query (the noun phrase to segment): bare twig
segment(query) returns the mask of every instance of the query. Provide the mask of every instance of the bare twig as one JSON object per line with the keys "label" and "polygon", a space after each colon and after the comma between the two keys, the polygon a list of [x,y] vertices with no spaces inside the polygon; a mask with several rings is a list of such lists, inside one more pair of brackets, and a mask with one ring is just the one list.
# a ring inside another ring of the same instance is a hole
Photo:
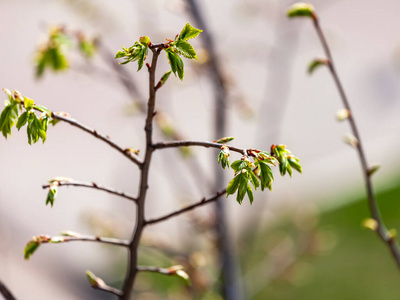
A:
{"label": "bare twig", "polygon": [[[174,141],[170,142],[162,142],[151,145],[154,149],[171,148],[179,147],[194,146],[199,146],[209,148],[214,148],[221,149],[222,144],[210,142],[192,141]],[[228,145],[227,145],[231,151],[234,151],[242,154],[248,156],[247,149],[240,148]]]}
{"label": "bare twig", "polygon": [[16,300],[16,299],[11,292],[0,279],[0,294],[2,294],[6,300]]}
{"label": "bare twig", "polygon": [[343,104],[347,110],[351,112],[348,117],[352,132],[358,142],[355,146],[361,162],[366,188],[369,206],[372,217],[378,224],[376,231],[381,239],[387,244],[399,268],[400,268],[400,249],[394,237],[390,234],[385,225],[380,214],[378,206],[375,198],[368,165],[360,135],[347,97],[335,67],[331,53],[331,52],[319,23],[318,16],[314,13],[312,16],[314,26],[328,60],[327,63],[328,68],[333,78],[340,95]]}
{"label": "bare twig", "polygon": [[147,116],[145,124],[146,144],[146,150],[144,160],[142,164],[139,188],[139,195],[137,200],[136,221],[136,226],[129,245],[128,262],[127,273],[123,287],[123,293],[122,300],[127,300],[131,299],[131,295],[137,272],[138,249],[142,233],[146,222],[144,213],[146,194],[147,196],[148,183],[149,169],[153,151],[154,151],[152,139],[153,120],[155,113],[156,90],[155,87],[155,74],[158,57],[160,53],[159,49],[151,49],[153,54],[152,61],[149,71],[149,98],[147,108]]}
{"label": "bare twig", "polygon": [[52,112],[52,118],[56,120],[62,121],[70,124],[71,125],[81,129],[106,143],[110,146],[118,151],[134,163],[140,167],[142,163],[128,151],[127,150],[122,148],[114,142],[107,136],[103,135],[99,133],[95,130],[81,123],[74,119],[60,114],[55,112]]}
{"label": "bare twig", "polygon": [[[81,182],[73,180],[67,181],[60,181],[62,180],[58,181],[58,186],[72,186],[85,187],[99,190],[107,192],[130,200],[136,202],[136,198],[123,192],[118,191],[107,187],[101,186],[93,182],[92,183],[86,182]],[[42,186],[43,189],[49,188],[52,184],[47,184]]]}
{"label": "bare twig", "polygon": [[126,247],[129,246],[129,242],[126,240],[111,238],[95,236],[76,234],[76,236],[55,236],[51,237],[47,236],[42,236],[41,243],[62,243],[66,242],[83,241],[95,242],[120,246]]}
{"label": "bare twig", "polygon": [[120,290],[109,286],[105,284],[102,284],[102,286],[96,286],[92,285],[92,288],[107,292],[115,295],[121,297],[123,294],[124,293]]}
{"label": "bare twig", "polygon": [[198,207],[215,201],[219,199],[220,196],[225,194],[226,193],[226,189],[223,190],[218,192],[214,195],[208,198],[204,198],[198,202],[166,215],[165,216],[146,221],[146,225],[149,225],[161,222],[189,211],[193,210],[193,209]]}

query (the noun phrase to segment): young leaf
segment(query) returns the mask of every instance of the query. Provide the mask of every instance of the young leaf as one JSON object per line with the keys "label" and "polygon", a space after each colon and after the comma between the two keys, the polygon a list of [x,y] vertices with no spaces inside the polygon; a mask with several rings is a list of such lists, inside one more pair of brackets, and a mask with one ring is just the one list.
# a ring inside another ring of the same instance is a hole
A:
{"label": "young leaf", "polygon": [[92,287],[99,288],[105,288],[107,286],[103,280],[92,273],[91,271],[87,270],[86,272],[87,278],[90,283]]}
{"label": "young leaf", "polygon": [[310,75],[319,67],[323,65],[327,65],[328,63],[329,62],[325,59],[315,59],[309,64],[308,68],[308,72]]}
{"label": "young leaf", "polygon": [[239,204],[242,204],[243,199],[246,194],[248,185],[249,178],[248,177],[247,170],[242,170],[241,174],[243,175],[240,177],[238,190],[236,199]]}
{"label": "young leaf", "polygon": [[26,111],[20,115],[18,119],[18,121],[16,125],[17,129],[20,130],[20,128],[26,124],[28,119],[28,112]]}
{"label": "young leaf", "polygon": [[227,194],[227,198],[230,194],[234,194],[238,188],[239,186],[240,178],[244,175],[241,172],[235,176],[230,182],[226,190]]}
{"label": "young leaf", "polygon": [[267,188],[271,190],[272,188],[271,183],[272,185],[273,179],[273,174],[271,169],[269,165],[266,163],[262,161],[259,161],[257,165],[258,165],[260,173],[261,184],[261,188],[262,192],[265,188]]}
{"label": "young leaf", "polygon": [[287,16],[290,17],[313,17],[314,15],[314,8],[311,4],[307,3],[299,2],[300,3],[296,3],[290,6],[287,11]]}
{"label": "young leaf", "polygon": [[54,204],[58,191],[58,187],[57,189],[58,184],[57,180],[50,185],[48,193],[46,200],[46,205],[50,204],[51,206],[52,208]]}
{"label": "young leaf", "polygon": [[7,134],[11,136],[11,129],[15,124],[17,122],[18,114],[18,110],[17,103],[15,102],[6,106],[0,116],[0,130],[1,130],[4,137],[7,138]]}
{"label": "young leaf", "polygon": [[182,30],[178,38],[180,40],[186,40],[194,38],[198,36],[203,30],[198,29],[190,25],[189,22],[188,22]]}
{"label": "young leaf", "polygon": [[176,271],[175,275],[179,277],[185,281],[183,282],[187,283],[185,284],[189,286],[191,285],[191,282],[188,274],[183,270],[179,270],[177,271]]}
{"label": "young leaf", "polygon": [[170,63],[172,72],[177,76],[177,73],[180,79],[183,80],[184,74],[184,65],[182,60],[178,54],[174,52],[174,50],[170,48],[169,48],[165,50],[167,53],[167,57]]}
{"label": "young leaf", "polygon": [[165,73],[164,74],[161,78],[157,85],[156,84],[156,89],[158,89],[162,87],[168,79],[172,71],[171,70]]}
{"label": "young leaf", "polygon": [[254,198],[252,190],[250,184],[248,184],[247,189],[246,191],[250,202],[250,204],[252,204],[254,200]]}
{"label": "young leaf", "polygon": [[230,153],[229,149],[226,145],[222,145],[221,150],[218,156],[218,163],[221,163],[222,168],[225,169],[226,165],[229,169],[229,159]]}
{"label": "young leaf", "polygon": [[189,59],[197,59],[197,56],[195,51],[192,45],[188,42],[184,40],[178,40],[174,45],[174,47],[178,53]]}
{"label": "young leaf", "polygon": [[226,137],[213,141],[213,143],[225,144],[235,139],[233,138],[235,137]]}
{"label": "young leaf", "polygon": [[32,254],[36,251],[42,242],[46,243],[47,242],[50,240],[50,237],[45,235],[41,235],[39,236],[35,236],[29,241],[24,249],[24,257],[25,259],[29,259]]}

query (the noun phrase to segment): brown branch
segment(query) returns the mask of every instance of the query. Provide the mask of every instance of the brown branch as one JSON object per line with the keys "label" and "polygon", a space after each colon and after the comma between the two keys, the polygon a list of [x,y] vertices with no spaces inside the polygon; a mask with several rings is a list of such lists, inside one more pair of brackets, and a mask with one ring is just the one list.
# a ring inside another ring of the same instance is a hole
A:
{"label": "brown branch", "polygon": [[109,286],[105,284],[102,284],[102,286],[96,286],[92,285],[92,288],[95,289],[107,292],[115,295],[120,297],[123,296],[123,292],[120,290],[113,287]]}
{"label": "brown branch", "polygon": [[327,66],[334,80],[344,106],[350,113],[348,118],[352,132],[358,142],[355,146],[361,163],[365,182],[369,206],[372,217],[378,224],[376,231],[381,239],[387,244],[399,268],[400,268],[400,250],[398,245],[393,236],[389,232],[383,222],[375,197],[370,176],[369,169],[360,135],[347,97],[335,67],[331,53],[331,52],[319,23],[318,17],[314,13],[312,16],[314,26],[328,60]]}
{"label": "brown branch", "polygon": [[[221,149],[222,144],[210,142],[192,141],[174,141],[170,142],[162,142],[151,145],[154,149],[171,148],[179,147],[194,146],[199,146],[209,148],[214,148]],[[234,151],[242,154],[247,156],[248,154],[247,149],[240,148],[228,145],[227,145],[231,151]]]}
{"label": "brown branch", "polygon": [[161,217],[146,221],[146,225],[149,225],[161,222],[173,217],[177,216],[181,214],[192,210],[198,207],[215,201],[219,199],[220,196],[225,194],[226,193],[226,189],[222,189],[224,190],[219,191],[214,195],[208,198],[204,198],[198,202],[176,211]]}
{"label": "brown branch", "polygon": [[[66,242],[83,241],[95,242],[114,245],[119,246],[128,247],[130,243],[126,240],[111,238],[95,236],[76,234],[76,236],[55,236],[51,237],[47,236],[42,236],[41,243],[62,243]],[[76,233],[70,233],[72,234],[70,235],[74,234]]]}
{"label": "brown branch", "polygon": [[[138,200],[136,198],[123,192],[118,191],[107,187],[101,186],[93,182],[92,183],[75,181],[74,180],[66,181],[58,180],[54,180],[58,182],[58,186],[72,186],[85,187],[103,191],[128,199],[135,202]],[[41,185],[43,189],[49,188],[52,184]]]}
{"label": "brown branch", "polygon": [[137,272],[138,250],[141,237],[146,222],[144,213],[145,205],[145,201],[147,193],[148,185],[149,169],[153,151],[154,151],[152,139],[153,121],[155,113],[156,92],[155,85],[155,74],[158,56],[159,56],[160,52],[159,50],[151,49],[153,55],[151,65],[149,69],[149,99],[147,105],[147,115],[145,124],[146,144],[146,150],[144,160],[141,166],[141,173],[139,187],[139,195],[137,200],[136,221],[136,226],[129,245],[127,273],[123,287],[123,293],[122,300],[130,300]]}
{"label": "brown branch", "polygon": [[0,294],[2,294],[6,300],[16,300],[16,299],[11,292],[0,279]]}
{"label": "brown branch", "polygon": [[72,118],[65,116],[61,115],[60,113],[52,112],[52,118],[56,120],[62,121],[70,124],[71,125],[81,129],[106,143],[110,146],[118,151],[134,163],[140,167],[142,163],[135,157],[131,155],[129,151],[127,151],[119,146],[108,137],[99,133],[95,130],[83,124]]}

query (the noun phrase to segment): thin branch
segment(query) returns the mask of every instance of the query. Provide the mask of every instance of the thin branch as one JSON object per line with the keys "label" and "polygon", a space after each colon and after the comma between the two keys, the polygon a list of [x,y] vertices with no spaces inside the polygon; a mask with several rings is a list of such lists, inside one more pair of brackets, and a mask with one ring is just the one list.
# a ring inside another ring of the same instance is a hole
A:
{"label": "thin branch", "polygon": [[219,199],[220,196],[225,194],[227,189],[223,189],[225,190],[219,191],[214,195],[208,198],[204,198],[198,202],[176,211],[162,217],[156,218],[157,219],[148,220],[145,225],[149,225],[161,222],[173,217],[177,216],[183,213],[193,210],[193,209],[198,207],[215,201]]}
{"label": "thin branch", "polygon": [[361,162],[366,188],[369,206],[372,217],[378,224],[376,231],[380,237],[388,246],[399,268],[400,268],[400,249],[395,239],[388,231],[381,217],[374,193],[370,176],[369,169],[366,158],[365,153],[359,132],[347,97],[335,67],[331,53],[331,52],[319,23],[318,17],[314,13],[312,16],[313,23],[328,61],[327,65],[336,85],[337,88],[344,106],[350,113],[348,119],[349,120],[352,132],[358,142],[355,146]]}
{"label": "thin branch", "polygon": [[167,275],[174,275],[176,274],[170,271],[172,270],[165,268],[156,267],[150,266],[138,266],[137,269],[137,271],[144,272],[153,272],[162,274]]}
{"label": "thin branch", "polygon": [[141,166],[141,173],[139,185],[139,195],[137,200],[136,221],[136,226],[129,245],[127,274],[123,286],[123,294],[121,298],[123,300],[130,300],[137,272],[138,252],[139,245],[142,233],[145,226],[145,203],[148,187],[149,169],[154,148],[152,146],[153,121],[155,114],[156,93],[155,84],[155,72],[160,51],[155,49],[151,49],[153,55],[151,65],[149,69],[149,99],[147,105],[147,115],[145,123],[146,147],[144,160]]}
{"label": "thin branch", "polygon": [[[179,147],[194,146],[199,146],[209,148],[214,148],[221,149],[222,144],[210,142],[192,141],[174,141],[170,142],[162,142],[151,145],[154,149],[171,148]],[[247,156],[248,154],[247,149],[240,148],[228,145],[227,145],[231,151],[234,151],[242,154]]]}
{"label": "thin branch", "polygon": [[113,287],[109,286],[105,284],[102,284],[102,286],[96,286],[92,285],[92,288],[95,289],[107,292],[115,295],[120,297],[123,296],[123,292],[120,290]]}
{"label": "thin branch", "polygon": [[[103,191],[128,199],[135,202],[138,200],[136,198],[123,192],[118,191],[104,186],[101,186],[93,182],[92,183],[75,181],[74,180],[66,181],[59,180],[58,182],[58,186],[72,186],[85,187]],[[49,188],[52,184],[47,184],[42,186],[43,189]]]}
{"label": "thin branch", "polygon": [[76,236],[57,236],[51,237],[45,236],[45,240],[43,237],[41,241],[43,243],[62,243],[66,242],[83,241],[95,242],[114,245],[119,246],[128,247],[129,245],[129,241],[120,239],[103,237],[77,234]]}
{"label": "thin branch", "polygon": [[0,294],[2,294],[6,300],[16,300],[16,299],[11,292],[0,279]]}
{"label": "thin branch", "polygon": [[107,136],[103,135],[99,133],[95,130],[81,123],[74,119],[60,114],[55,112],[52,112],[52,118],[56,120],[62,121],[70,124],[71,125],[81,129],[106,143],[110,146],[118,151],[134,163],[140,167],[142,163],[135,157],[131,155],[129,151],[120,147]]}

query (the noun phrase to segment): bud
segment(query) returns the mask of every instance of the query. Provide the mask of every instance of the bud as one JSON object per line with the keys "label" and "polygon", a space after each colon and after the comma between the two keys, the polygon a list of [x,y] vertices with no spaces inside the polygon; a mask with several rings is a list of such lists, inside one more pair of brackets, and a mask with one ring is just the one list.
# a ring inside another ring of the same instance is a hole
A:
{"label": "bud", "polygon": [[289,7],[287,11],[287,16],[292,18],[293,17],[310,17],[314,18],[314,14],[315,10],[313,6],[311,4],[302,2],[298,2],[300,3],[296,3],[290,6]]}
{"label": "bud", "polygon": [[144,36],[139,38],[141,39],[139,40],[141,44],[145,45],[143,46],[148,46],[150,42],[150,38],[148,36]]}
{"label": "bud", "polygon": [[351,146],[356,148],[357,146],[358,148],[358,139],[354,136],[348,133],[349,134],[344,135],[343,140],[343,141]]}
{"label": "bud", "polygon": [[362,222],[362,226],[373,231],[376,231],[378,227],[378,223],[375,219],[369,218],[367,219],[366,219]]}
{"label": "bud", "polygon": [[346,119],[350,116],[350,111],[346,109],[343,109],[339,110],[336,114],[336,118],[338,121],[342,121]]}

